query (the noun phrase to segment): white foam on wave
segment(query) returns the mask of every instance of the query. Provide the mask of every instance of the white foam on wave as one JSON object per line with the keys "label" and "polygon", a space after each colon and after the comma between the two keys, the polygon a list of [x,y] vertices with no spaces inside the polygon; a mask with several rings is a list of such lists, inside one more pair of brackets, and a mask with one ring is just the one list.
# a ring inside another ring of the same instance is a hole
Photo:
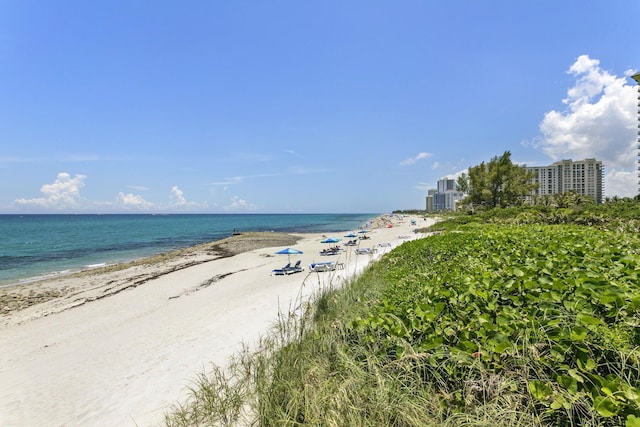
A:
{"label": "white foam on wave", "polygon": [[108,264],[104,262],[102,263],[90,264],[85,266],[86,268],[91,269],[97,268],[104,267]]}
{"label": "white foam on wave", "polygon": [[55,271],[40,275],[32,276],[27,278],[23,278],[11,283],[0,284],[0,288],[8,288],[32,283],[40,281],[45,280],[51,279],[67,275],[74,271],[67,269],[65,270]]}

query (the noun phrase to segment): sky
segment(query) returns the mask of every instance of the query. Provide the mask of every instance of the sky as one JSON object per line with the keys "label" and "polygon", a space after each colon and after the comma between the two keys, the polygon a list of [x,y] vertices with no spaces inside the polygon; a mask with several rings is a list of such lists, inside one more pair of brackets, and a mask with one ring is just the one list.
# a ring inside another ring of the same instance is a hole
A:
{"label": "sky", "polygon": [[596,158],[605,164],[605,196],[634,197],[637,193],[638,92],[631,75],[640,69],[640,48],[635,41],[640,4],[637,0],[542,0],[530,2],[503,0],[401,1],[294,1],[0,0],[0,213],[385,213],[400,209],[424,209],[426,193],[443,177],[454,177],[472,167],[510,150],[512,161],[527,166],[547,165],[562,159]]}

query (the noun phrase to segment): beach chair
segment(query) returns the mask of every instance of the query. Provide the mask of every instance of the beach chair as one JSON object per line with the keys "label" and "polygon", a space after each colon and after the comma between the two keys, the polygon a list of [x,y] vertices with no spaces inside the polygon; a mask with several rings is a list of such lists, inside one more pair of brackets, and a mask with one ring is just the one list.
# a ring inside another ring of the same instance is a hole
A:
{"label": "beach chair", "polygon": [[275,269],[271,271],[271,274],[274,275],[286,275],[288,270],[291,269],[291,263],[288,263],[283,267],[279,269]]}
{"label": "beach chair", "polygon": [[366,247],[368,248],[356,248],[355,251],[356,254],[359,255],[373,254],[376,250],[375,248],[370,248]]}
{"label": "beach chair", "polygon": [[335,265],[337,265],[333,262],[320,262],[318,263],[313,263],[309,265],[310,271],[316,272],[320,272],[331,271],[335,269]]}
{"label": "beach chair", "polygon": [[303,269],[305,268],[301,267],[301,260],[298,260],[294,265],[286,270],[286,274],[291,274],[301,272],[305,270]]}

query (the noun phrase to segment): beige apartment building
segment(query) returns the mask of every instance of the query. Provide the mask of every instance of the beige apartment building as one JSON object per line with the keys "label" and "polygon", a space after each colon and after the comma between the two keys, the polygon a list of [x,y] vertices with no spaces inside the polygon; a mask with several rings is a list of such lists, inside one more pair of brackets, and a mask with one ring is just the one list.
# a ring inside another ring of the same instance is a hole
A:
{"label": "beige apartment building", "polygon": [[574,191],[581,195],[586,195],[591,197],[598,203],[603,203],[604,199],[604,167],[601,161],[592,158],[578,161],[566,160],[562,160],[554,163],[548,166],[526,167],[526,169],[535,173],[533,181],[538,184],[538,188],[535,194],[539,196],[557,194],[562,194],[570,191]]}

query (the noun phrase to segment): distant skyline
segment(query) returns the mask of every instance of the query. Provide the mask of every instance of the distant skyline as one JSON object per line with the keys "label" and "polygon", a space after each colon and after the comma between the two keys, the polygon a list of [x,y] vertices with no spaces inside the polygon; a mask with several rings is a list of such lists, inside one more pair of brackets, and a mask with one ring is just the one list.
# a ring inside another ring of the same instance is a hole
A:
{"label": "distant skyline", "polygon": [[514,162],[529,166],[546,165],[562,159],[596,158],[605,164],[605,196],[634,197],[637,193],[637,88],[630,76],[640,69],[640,56],[631,36],[636,33],[640,3],[634,0],[581,2],[545,0],[525,3],[508,1],[302,2],[112,1],[108,2],[1,0],[0,13],[0,213],[315,213],[334,212],[383,213],[398,209],[423,209],[426,194],[442,177],[454,177],[474,165],[510,150]]}

